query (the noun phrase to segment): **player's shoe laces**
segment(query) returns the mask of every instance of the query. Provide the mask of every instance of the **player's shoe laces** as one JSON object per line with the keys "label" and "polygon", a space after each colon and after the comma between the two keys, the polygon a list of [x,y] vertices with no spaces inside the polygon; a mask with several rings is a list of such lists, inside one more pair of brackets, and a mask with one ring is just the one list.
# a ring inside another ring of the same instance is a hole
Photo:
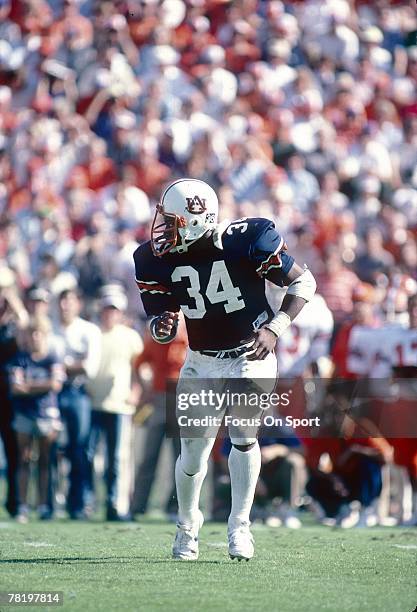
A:
{"label": "player's shoe laces", "polygon": [[238,527],[228,531],[228,543],[229,555],[231,559],[238,559],[239,561],[243,559],[248,560],[252,558],[254,554],[254,540],[249,528],[249,523],[243,523]]}
{"label": "player's shoe laces", "polygon": [[199,517],[192,527],[177,523],[177,530],[173,546],[172,554],[174,559],[183,560],[197,560],[199,554],[198,533],[204,521],[202,513],[199,510]]}

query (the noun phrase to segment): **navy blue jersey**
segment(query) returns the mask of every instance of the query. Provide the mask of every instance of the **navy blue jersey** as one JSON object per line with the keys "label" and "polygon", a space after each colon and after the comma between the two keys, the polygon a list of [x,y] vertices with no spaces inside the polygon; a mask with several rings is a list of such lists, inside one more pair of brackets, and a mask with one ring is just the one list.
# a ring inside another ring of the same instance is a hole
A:
{"label": "navy blue jersey", "polygon": [[[19,382],[31,380],[38,382],[44,382],[58,376],[63,375],[59,372],[60,366],[54,356],[49,355],[40,360],[34,360],[28,352],[19,352],[10,364],[9,370],[12,381]],[[48,417],[51,413],[51,409],[55,409],[54,414],[58,405],[57,394],[51,390],[47,392],[27,395],[16,395],[12,397],[13,405],[16,412],[19,412],[31,418]]]}
{"label": "navy blue jersey", "polygon": [[194,350],[218,350],[236,347],[246,340],[262,325],[271,320],[274,314],[265,296],[265,278],[281,286],[293,264],[293,258],[286,254],[284,240],[276,230],[272,221],[261,218],[243,218],[229,224],[220,235],[214,234],[202,238],[185,253],[169,253],[161,257],[154,256],[149,242],[142,244],[134,254],[136,279],[147,316],[160,315],[165,311],[184,312],[190,348]]}

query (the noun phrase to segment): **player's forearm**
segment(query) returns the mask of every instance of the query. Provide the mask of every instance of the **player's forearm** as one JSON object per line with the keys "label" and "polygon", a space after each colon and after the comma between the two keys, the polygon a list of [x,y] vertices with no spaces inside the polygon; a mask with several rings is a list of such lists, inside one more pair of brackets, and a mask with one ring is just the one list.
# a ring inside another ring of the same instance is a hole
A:
{"label": "player's forearm", "polygon": [[291,295],[287,293],[284,298],[281,306],[280,311],[288,315],[291,321],[297,316],[304,306],[307,303],[305,299],[294,295]]}
{"label": "player's forearm", "polygon": [[316,288],[316,282],[313,276],[309,270],[301,268],[298,264],[294,263],[287,276],[288,288],[280,309],[274,318],[265,326],[269,329],[279,338],[289,326],[294,319],[299,313],[307,302],[313,298]]}

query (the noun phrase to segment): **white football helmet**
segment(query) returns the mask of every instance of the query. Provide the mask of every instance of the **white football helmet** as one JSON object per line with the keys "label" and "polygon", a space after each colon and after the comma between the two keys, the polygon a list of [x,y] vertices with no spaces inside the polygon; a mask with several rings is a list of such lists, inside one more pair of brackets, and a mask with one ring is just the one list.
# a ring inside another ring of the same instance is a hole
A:
{"label": "white football helmet", "polygon": [[189,246],[199,239],[210,229],[214,229],[217,224],[218,214],[218,199],[216,194],[210,186],[201,180],[185,178],[174,182],[165,189],[160,202],[157,206],[151,232],[151,244],[154,255],[161,256],[175,249],[179,253],[187,252]]}

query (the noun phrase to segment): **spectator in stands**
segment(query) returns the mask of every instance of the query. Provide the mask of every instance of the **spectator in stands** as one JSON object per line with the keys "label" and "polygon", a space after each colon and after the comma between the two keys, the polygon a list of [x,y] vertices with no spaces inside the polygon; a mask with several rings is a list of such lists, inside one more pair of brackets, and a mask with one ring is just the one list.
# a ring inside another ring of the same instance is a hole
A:
{"label": "spectator in stands", "polygon": [[300,209],[303,212],[308,213],[312,204],[318,199],[320,194],[319,187],[317,180],[309,171],[305,169],[305,161],[300,155],[292,154],[288,159],[286,166],[287,170],[289,183],[294,193],[294,200],[296,207]]}
{"label": "spectator in stands", "polygon": [[92,405],[91,424],[88,445],[89,473],[89,491],[94,492],[94,458],[99,440],[103,435],[106,445],[106,484],[107,488],[106,519],[110,521],[130,520],[130,503],[132,488],[132,416],[135,412],[139,398],[139,389],[134,365],[135,359],[143,350],[143,343],[138,333],[123,323],[123,317],[127,307],[127,299],[121,288],[117,289],[113,286],[103,287],[100,303],[101,313],[101,356],[97,372],[87,383]]}
{"label": "spectator in stands", "polygon": [[354,272],[349,269],[342,260],[339,249],[335,246],[330,246],[326,249],[324,262],[325,268],[324,272],[318,277],[318,289],[332,313],[336,323],[340,323],[348,317],[352,311],[352,296],[354,288],[360,281]]}
{"label": "spectator in stands", "polygon": [[34,319],[39,319],[48,318],[50,314],[50,295],[48,291],[44,289],[33,286],[27,291],[26,300],[27,308],[29,315]]}
{"label": "spectator in stands", "polygon": [[59,318],[54,329],[56,350],[65,367],[66,377],[62,390],[59,395],[59,407],[66,426],[68,437],[67,455],[71,465],[69,477],[70,482],[67,500],[67,508],[71,519],[76,520],[86,518],[85,510],[86,500],[85,496],[88,479],[88,470],[87,447],[91,424],[91,401],[87,393],[86,386],[87,382],[97,375],[100,362],[101,338],[100,329],[94,324],[80,317],[81,304],[79,296],[75,290],[64,290],[59,297]]}
{"label": "spectator in stands", "polygon": [[53,516],[49,505],[50,469],[49,463],[51,446],[62,427],[58,405],[58,394],[61,389],[64,378],[63,364],[58,362],[56,357],[50,351],[50,340],[51,326],[48,319],[32,320],[22,334],[21,349],[10,364],[10,372],[12,399],[14,407],[14,416],[13,427],[17,433],[19,452],[19,496],[20,502],[16,518],[20,522],[24,523],[28,521],[28,488],[34,439],[38,440],[38,510],[40,519],[49,519]]}
{"label": "spectator in stands", "polygon": [[412,496],[410,517],[406,518],[402,507],[400,522],[409,526],[417,526],[417,431],[415,414],[416,402],[415,382],[417,371],[417,294],[412,294],[408,300],[408,308],[409,324],[405,326],[388,326],[383,330],[377,354],[378,366],[378,375],[392,380],[396,384],[390,386],[388,390],[389,398],[388,404],[379,398],[379,415],[384,432],[391,437],[387,438],[394,448],[394,462],[403,469],[410,484]]}
{"label": "spectator in stands", "polygon": [[[370,346],[370,336],[361,341],[354,337],[354,331],[357,326],[371,331],[378,327],[378,319],[375,312],[375,307],[378,297],[378,292],[373,286],[367,283],[359,283],[352,292],[352,300],[353,304],[351,316],[339,328],[334,337],[331,352],[331,357],[333,361],[333,377],[336,381],[349,380],[356,380],[361,376],[365,378],[369,373],[370,350],[373,351],[374,345]],[[345,390],[351,388],[347,385],[342,386]]]}
{"label": "spectator in stands", "polygon": [[5,507],[12,518],[17,515],[19,502],[17,477],[18,459],[18,450],[16,434],[12,427],[13,415],[13,407],[10,396],[10,388],[8,372],[8,366],[18,351],[17,337],[18,329],[27,324],[27,315],[13,288],[15,278],[13,273],[10,269],[3,266],[0,270],[0,435],[3,443],[7,465],[7,493]]}
{"label": "spectator in stands", "polygon": [[40,259],[41,266],[38,278],[36,284],[38,288],[50,292],[55,299],[59,296],[60,293],[67,289],[73,289],[77,286],[77,281],[75,277],[72,273],[60,270],[60,269],[54,256],[49,253],[42,256]]}
{"label": "spectator in stands", "polygon": [[384,241],[382,232],[379,228],[373,227],[368,230],[365,240],[365,248],[363,253],[357,257],[355,264],[355,269],[361,280],[369,283],[376,284],[380,273],[385,272],[388,268],[394,264],[394,258],[391,253],[384,248]]}
{"label": "spectator in stands", "polygon": [[[151,388],[147,391],[145,390],[141,400],[141,404],[149,403],[152,407],[152,412],[146,424],[146,436],[142,461],[137,471],[135,486],[133,511],[141,515],[146,513],[163,441],[167,431],[167,392],[173,392],[172,387],[168,388],[168,383],[177,380],[180,369],[184,362],[187,343],[185,324],[181,320],[174,340],[168,344],[156,344],[148,333],[146,337],[143,350],[134,363],[138,371],[144,365],[149,365],[152,371],[152,379]],[[175,515],[177,511],[173,468],[167,481],[172,486],[166,506],[167,515]],[[172,437],[173,467],[180,452],[179,438]]]}
{"label": "spectator in stands", "polygon": [[[297,515],[297,511],[304,491],[306,480],[306,471],[302,445],[295,434],[293,429],[287,426],[268,426],[262,425],[259,431],[259,442],[262,462],[260,476],[256,488],[254,505],[251,515],[251,520],[261,520],[269,526],[274,527],[283,526],[292,529],[297,529],[301,527],[301,522]],[[230,478],[227,464],[231,446],[230,438],[217,439],[214,451],[213,516],[215,520],[225,520],[230,512]],[[270,416],[278,412],[271,407],[266,414]]]}
{"label": "spectator in stands", "polygon": [[[383,463],[392,461],[393,449],[384,438],[375,437],[363,438],[354,433],[356,424],[350,417],[339,415],[341,419],[334,419],[334,423],[327,429],[329,437],[325,437],[326,425],[320,433],[323,437],[313,437],[303,440],[306,450],[306,459],[309,475],[306,491],[321,506],[323,524],[334,525],[349,528],[357,525],[364,526],[373,526],[377,524],[376,510],[374,504],[381,492],[382,485],[381,468]],[[358,502],[359,507],[351,503]]]}

